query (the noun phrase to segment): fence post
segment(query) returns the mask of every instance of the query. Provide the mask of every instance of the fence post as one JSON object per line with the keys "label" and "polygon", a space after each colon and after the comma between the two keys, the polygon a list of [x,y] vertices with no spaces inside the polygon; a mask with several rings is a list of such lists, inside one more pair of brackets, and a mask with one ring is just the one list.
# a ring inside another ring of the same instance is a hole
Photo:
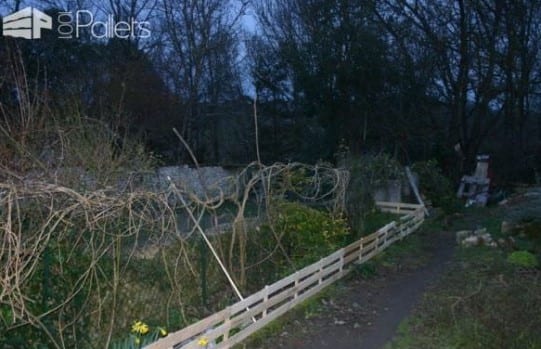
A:
{"label": "fence post", "polygon": [[[266,304],[268,300],[268,285],[265,285],[264,292],[263,304]],[[267,307],[265,307],[262,313],[262,318],[265,318],[267,315]]]}
{"label": "fence post", "polygon": [[295,300],[298,296],[298,290],[297,288],[299,284],[299,273],[297,270],[295,273],[295,279],[294,286],[295,290],[294,294],[294,298]]}
{"label": "fence post", "polygon": [[320,259],[318,263],[319,263],[318,278],[318,284],[322,284],[323,280],[322,281],[323,267],[324,262],[323,262],[325,258],[321,258],[323,259]]}
{"label": "fence post", "polygon": [[339,273],[341,274],[343,273],[344,261],[344,249],[340,250],[342,251],[340,255],[340,262]]}
{"label": "fence post", "polygon": [[[220,338],[224,339],[218,345],[225,348],[229,347],[241,339],[231,339],[231,336],[235,336],[235,329],[239,326],[233,327],[231,322],[236,321],[237,317],[233,317],[232,308],[230,305],[218,316],[215,314],[202,320],[187,332],[186,331],[177,337],[178,341],[174,346],[180,348],[189,342],[193,346],[196,337],[202,333],[210,333],[218,327],[220,327],[219,333],[214,332],[213,337],[218,336],[217,339],[213,339],[211,345],[216,345],[216,340]],[[406,236],[415,230],[414,228],[424,221],[424,213],[421,208],[417,209],[413,212],[408,208],[412,206],[404,206],[407,208],[406,213],[410,216],[399,221],[394,221],[383,227],[376,232],[370,235],[369,247],[374,248],[366,255],[372,257],[376,255],[387,247],[387,243],[396,241],[396,234],[401,234],[401,236]],[[344,275],[346,249],[342,248],[310,265],[310,274],[303,274],[304,280],[315,277],[315,273],[318,273],[317,278],[317,285],[323,285],[323,276],[325,265],[334,262],[332,268],[335,271],[336,255],[340,257],[338,272],[338,279]],[[264,304],[259,321],[264,318],[274,318],[275,307],[268,309],[267,304],[269,301],[271,288],[275,289],[274,294],[276,296],[285,292],[291,295],[289,286],[283,286],[282,279],[273,284],[269,288],[268,284],[264,287],[262,304]],[[293,300],[288,296],[280,306],[280,313],[275,316],[278,317],[296,303],[294,300],[300,297],[304,298],[304,292],[301,296],[298,289],[301,276],[298,270],[294,274],[294,281],[289,281],[291,276],[287,276],[289,285],[294,282]],[[364,252],[366,237],[362,237],[357,241],[358,245],[348,245],[348,259],[356,260],[352,255],[358,248],[359,262],[362,262]],[[252,327],[253,330],[242,328],[242,339],[257,330]],[[175,339],[169,337],[166,342],[169,348]],[[165,348],[157,343],[150,346],[156,348]],[[402,205],[396,205],[397,211],[401,210]],[[264,320],[262,325],[253,327],[262,327],[268,322]],[[258,316],[254,314],[251,319],[256,322],[255,317]],[[276,289],[279,281],[282,288]],[[335,281],[335,279],[328,277],[329,280]],[[206,321],[202,324],[201,325],[201,321]],[[315,272],[313,268],[317,268]],[[249,308],[244,308],[249,311]]]}
{"label": "fence post", "polygon": [[201,237],[200,240],[200,271],[201,293],[201,302],[203,310],[207,307],[207,302],[208,298],[207,296],[208,292],[207,287],[207,272],[208,260],[207,255],[208,251],[204,241]]}

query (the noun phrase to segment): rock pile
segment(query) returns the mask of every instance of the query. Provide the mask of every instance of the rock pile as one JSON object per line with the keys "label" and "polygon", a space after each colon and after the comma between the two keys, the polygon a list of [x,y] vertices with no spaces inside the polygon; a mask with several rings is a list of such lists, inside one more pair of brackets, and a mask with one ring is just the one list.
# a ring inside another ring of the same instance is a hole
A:
{"label": "rock pile", "polygon": [[456,232],[456,239],[457,243],[465,247],[480,246],[498,247],[498,243],[494,240],[491,234],[487,232],[486,228],[480,228],[482,229],[470,230],[464,230]]}

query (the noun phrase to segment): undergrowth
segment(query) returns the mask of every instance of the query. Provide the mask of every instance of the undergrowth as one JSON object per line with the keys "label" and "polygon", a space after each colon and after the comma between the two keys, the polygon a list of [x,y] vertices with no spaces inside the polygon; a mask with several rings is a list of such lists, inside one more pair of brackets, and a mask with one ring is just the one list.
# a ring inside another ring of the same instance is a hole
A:
{"label": "undergrowth", "polygon": [[[460,249],[457,253],[455,262],[449,272],[445,274],[433,290],[426,294],[420,306],[415,313],[401,324],[397,338],[385,348],[391,349],[424,348],[459,348],[463,349],[507,348],[512,349],[541,348],[541,337],[538,332],[541,327],[541,296],[541,274],[534,254],[526,251],[509,252],[501,248],[475,247]],[[487,230],[497,236],[501,234],[497,226],[501,222],[502,212],[498,207],[494,209],[474,209],[455,225],[459,228],[474,228],[478,226],[485,226]],[[530,240],[530,246],[537,245],[536,240]]]}
{"label": "undergrowth", "polygon": [[[349,280],[359,279],[372,280],[378,278],[382,273],[395,272],[403,265],[413,268],[426,262],[427,258],[424,248],[423,236],[440,231],[440,223],[434,222],[427,228],[423,225],[418,231],[401,241],[395,243],[376,256],[362,264],[353,266],[351,272],[342,280],[325,288],[322,292],[308,299],[284,315],[257,332],[242,344],[234,348],[253,348],[274,347],[273,339],[297,327],[299,322],[303,323],[312,318],[320,316],[324,310],[324,304],[337,298],[343,297],[344,287]],[[397,218],[396,215],[374,211],[365,217],[365,226],[379,228]],[[365,235],[369,232],[361,232],[360,235]]]}

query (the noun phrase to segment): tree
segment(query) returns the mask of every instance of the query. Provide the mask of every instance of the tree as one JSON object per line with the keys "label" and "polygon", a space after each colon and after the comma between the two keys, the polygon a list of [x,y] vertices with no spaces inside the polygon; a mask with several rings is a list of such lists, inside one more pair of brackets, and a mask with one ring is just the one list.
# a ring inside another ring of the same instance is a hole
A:
{"label": "tree", "polygon": [[[239,19],[247,4],[233,1],[209,0],[202,1],[196,0],[179,1],[163,0],[160,3],[160,10],[163,15],[161,33],[156,42],[155,63],[163,76],[168,87],[178,96],[182,109],[176,117],[176,126],[182,135],[195,150],[201,160],[210,159],[217,161],[219,157],[219,147],[216,141],[219,130],[219,119],[225,115],[217,112],[218,106],[227,101],[238,100],[242,94],[240,76],[237,65],[238,47],[237,34]],[[187,159],[186,152],[183,158]]]}
{"label": "tree", "polygon": [[[291,91],[288,97],[297,108],[295,114],[315,118],[325,130],[323,157],[330,159],[340,143],[345,142],[356,154],[371,148],[385,149],[408,156],[407,138],[402,135],[409,133],[410,117],[414,104],[420,100],[413,97],[424,94],[424,81],[415,82],[414,68],[402,69],[404,56],[393,56],[394,51],[375,10],[375,1],[336,0],[332,1],[268,0],[256,7],[262,30],[262,37],[268,47],[274,51],[274,63],[264,63],[268,58],[260,59],[254,74],[256,84],[269,91]],[[270,72],[274,69],[274,78]]]}
{"label": "tree", "polygon": [[[489,1],[474,0],[432,1],[387,0],[381,3],[377,11],[400,46],[410,57],[414,57],[419,45],[433,57],[435,63],[430,83],[430,93],[448,108],[449,114],[446,129],[447,148],[458,142],[464,157],[458,171],[463,172],[465,166],[471,165],[476,155],[503,120],[520,119],[525,120],[527,94],[531,93],[534,56],[538,56],[538,45],[535,38],[541,31],[535,22],[539,16],[539,2]],[[400,29],[404,26],[414,29],[408,32]],[[514,117],[517,113],[523,117]]]}

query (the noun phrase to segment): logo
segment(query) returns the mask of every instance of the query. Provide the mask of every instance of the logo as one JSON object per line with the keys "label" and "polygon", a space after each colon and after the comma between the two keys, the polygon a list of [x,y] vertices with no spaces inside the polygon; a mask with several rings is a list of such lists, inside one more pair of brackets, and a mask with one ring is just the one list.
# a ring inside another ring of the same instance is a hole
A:
{"label": "logo", "polygon": [[[58,23],[57,33],[59,39],[68,39],[79,38],[83,35],[89,36],[95,39],[104,39],[119,38],[123,39],[134,38],[148,38],[151,36],[150,23],[146,21],[138,21],[134,18],[129,18],[124,21],[118,21],[111,14],[99,20],[89,10],[78,10],[74,12],[58,12],[55,24]],[[52,17],[32,7],[28,7],[20,11],[14,13],[3,18],[3,35],[28,39],[37,39],[41,38],[41,29],[52,29]]]}
{"label": "logo", "polygon": [[150,23],[146,21],[138,21],[134,18],[130,18],[126,21],[116,21],[112,15],[108,15],[104,20],[98,20],[89,10],[79,10],[75,12],[60,12],[58,15],[58,34],[60,39],[66,39],[79,38],[84,33],[89,34],[93,39],[116,38],[126,39],[131,38],[147,38],[151,36],[150,28]]}
{"label": "logo", "polygon": [[5,36],[18,37],[28,39],[37,39],[41,38],[41,29],[52,29],[52,18],[46,14],[38,10],[31,7],[27,7],[3,18],[3,35]]}

